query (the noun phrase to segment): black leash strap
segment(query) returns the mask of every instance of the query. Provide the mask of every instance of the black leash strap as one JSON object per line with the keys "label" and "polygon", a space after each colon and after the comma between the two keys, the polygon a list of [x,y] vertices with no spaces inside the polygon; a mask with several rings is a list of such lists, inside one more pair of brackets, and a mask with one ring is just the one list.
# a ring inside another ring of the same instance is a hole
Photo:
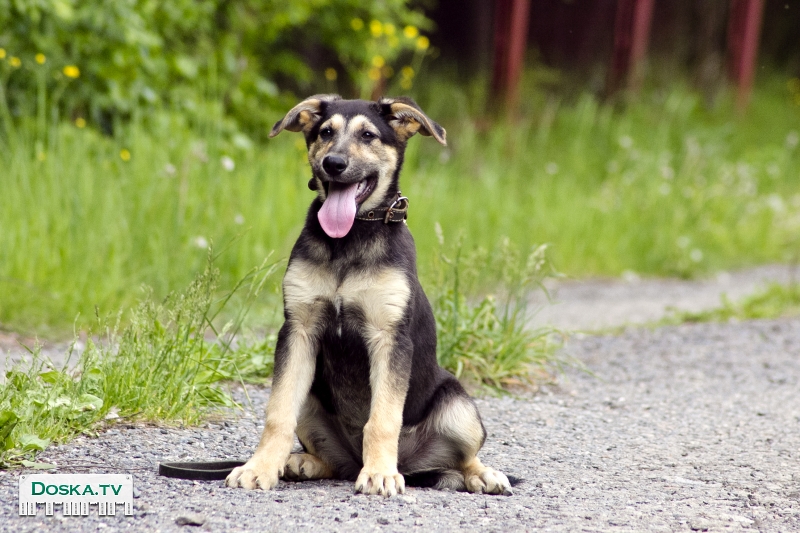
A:
{"label": "black leash strap", "polygon": [[234,468],[244,465],[246,461],[240,460],[229,460],[227,461],[197,462],[171,462],[159,464],[159,475],[175,478],[194,480],[222,480],[226,478]]}

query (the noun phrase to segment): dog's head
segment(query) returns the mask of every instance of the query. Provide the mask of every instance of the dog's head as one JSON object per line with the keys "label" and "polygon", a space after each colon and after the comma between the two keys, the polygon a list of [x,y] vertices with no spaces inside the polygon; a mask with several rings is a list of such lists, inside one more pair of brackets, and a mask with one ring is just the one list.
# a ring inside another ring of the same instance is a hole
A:
{"label": "dog's head", "polygon": [[357,215],[387,204],[398,191],[398,179],[407,140],[416,133],[432,137],[446,146],[446,133],[443,127],[431,120],[411,98],[383,98],[376,102],[360,100],[343,100],[339,95],[315,95],[301,102],[273,127],[269,137],[274,137],[284,130],[304,133],[313,177],[308,186],[316,191],[323,204],[317,216],[324,231],[332,238],[341,238],[349,232]]}

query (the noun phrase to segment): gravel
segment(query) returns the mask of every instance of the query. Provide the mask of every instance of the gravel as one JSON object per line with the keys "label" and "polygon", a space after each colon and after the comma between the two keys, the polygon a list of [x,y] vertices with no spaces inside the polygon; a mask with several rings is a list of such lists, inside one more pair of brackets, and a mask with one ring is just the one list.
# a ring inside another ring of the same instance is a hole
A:
{"label": "gravel", "polygon": [[39,459],[59,464],[58,472],[133,473],[135,481],[135,516],[98,517],[94,508],[88,517],[47,517],[41,509],[37,517],[17,517],[18,471],[0,471],[0,528],[4,531],[84,531],[109,530],[172,531],[373,530],[512,531],[537,529],[552,531],[799,531],[800,521],[800,318],[741,323],[686,325],[650,330],[632,328],[617,336],[573,335],[564,349],[590,371],[568,370],[558,383],[531,397],[483,398],[478,403],[490,436],[480,456],[486,463],[523,480],[510,498],[408,488],[406,495],[388,499],[353,494],[352,483],[333,481],[285,483],[268,493],[224,488],[222,481],[200,482],[159,477],[156,472],[158,461],[247,458],[257,443],[268,389],[249,389],[254,405],[235,418],[216,420],[196,429],[118,425],[95,438],[82,437],[70,444],[49,449]]}

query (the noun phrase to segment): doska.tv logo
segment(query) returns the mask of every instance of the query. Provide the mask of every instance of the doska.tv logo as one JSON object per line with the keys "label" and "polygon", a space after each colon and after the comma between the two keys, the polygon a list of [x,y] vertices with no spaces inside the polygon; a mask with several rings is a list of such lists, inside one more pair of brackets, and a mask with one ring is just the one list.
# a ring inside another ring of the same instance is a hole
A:
{"label": "doska.tv logo", "polygon": [[117,505],[122,505],[124,514],[129,516],[133,514],[133,479],[131,475],[106,474],[35,474],[20,476],[19,495],[19,514],[23,516],[36,516],[39,503],[45,505],[45,514],[49,516],[54,515],[54,506],[60,506],[64,516],[87,516],[91,505],[97,505],[99,516],[117,515]]}

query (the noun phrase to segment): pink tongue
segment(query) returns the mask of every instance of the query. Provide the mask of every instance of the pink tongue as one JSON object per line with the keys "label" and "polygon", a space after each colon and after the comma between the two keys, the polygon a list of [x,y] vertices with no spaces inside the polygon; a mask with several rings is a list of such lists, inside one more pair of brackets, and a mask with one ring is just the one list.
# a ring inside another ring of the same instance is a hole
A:
{"label": "pink tongue", "polygon": [[349,231],[353,224],[357,209],[355,198],[356,198],[358,183],[346,184],[331,182],[329,188],[327,197],[318,213],[318,219],[324,231],[332,238],[340,238],[345,236]]}

